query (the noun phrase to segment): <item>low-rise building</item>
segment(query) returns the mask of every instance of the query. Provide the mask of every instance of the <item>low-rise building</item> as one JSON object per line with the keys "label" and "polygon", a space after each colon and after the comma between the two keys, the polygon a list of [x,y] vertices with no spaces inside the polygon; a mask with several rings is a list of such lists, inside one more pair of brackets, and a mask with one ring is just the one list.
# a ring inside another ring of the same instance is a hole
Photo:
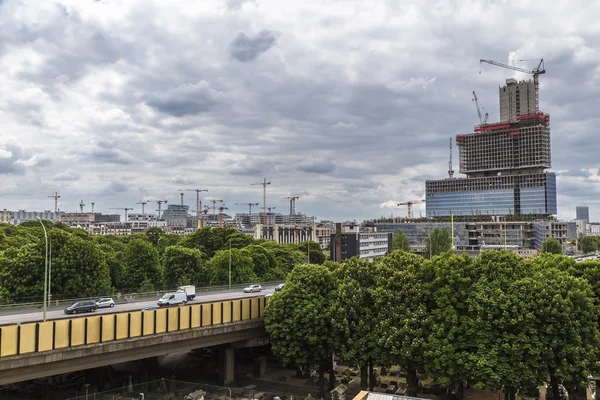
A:
{"label": "low-rise building", "polygon": [[342,262],[353,257],[358,256],[359,258],[371,261],[376,258],[382,257],[389,253],[392,249],[392,244],[393,234],[390,232],[378,232],[370,228],[368,232],[361,232],[359,224],[336,224],[336,232],[330,235],[330,249],[331,259],[338,262]]}

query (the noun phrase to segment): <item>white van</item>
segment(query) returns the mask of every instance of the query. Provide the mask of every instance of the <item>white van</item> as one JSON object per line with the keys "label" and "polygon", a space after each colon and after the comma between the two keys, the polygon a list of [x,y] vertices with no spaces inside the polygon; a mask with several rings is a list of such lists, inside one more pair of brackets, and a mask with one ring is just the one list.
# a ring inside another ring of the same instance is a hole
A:
{"label": "white van", "polygon": [[179,291],[177,292],[166,293],[162,298],[158,300],[158,307],[173,305],[184,304],[187,302],[187,295],[185,291]]}

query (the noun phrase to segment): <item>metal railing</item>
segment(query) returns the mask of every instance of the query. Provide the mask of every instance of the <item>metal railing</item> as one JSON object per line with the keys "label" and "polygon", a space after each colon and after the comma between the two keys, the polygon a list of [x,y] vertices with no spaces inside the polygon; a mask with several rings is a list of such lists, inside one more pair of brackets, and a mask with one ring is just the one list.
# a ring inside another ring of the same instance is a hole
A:
{"label": "metal railing", "polygon": [[[117,294],[100,296],[71,298],[51,300],[49,306],[62,306],[85,300],[94,300],[106,297],[113,298],[117,304],[127,303],[132,300],[139,300],[144,299],[151,300],[160,297],[166,293],[174,291],[176,289],[164,289],[149,292],[145,292],[122,294]],[[39,308],[43,306],[42,300],[35,300],[37,301],[0,304],[0,310],[6,309],[25,308]],[[215,286],[196,287],[196,294],[201,293],[217,291],[225,291],[230,290],[229,285],[219,285]],[[247,282],[248,283],[234,284],[231,285],[231,290],[240,290],[251,284],[254,284],[258,282]],[[269,281],[257,283],[264,287],[277,286],[285,281]]]}

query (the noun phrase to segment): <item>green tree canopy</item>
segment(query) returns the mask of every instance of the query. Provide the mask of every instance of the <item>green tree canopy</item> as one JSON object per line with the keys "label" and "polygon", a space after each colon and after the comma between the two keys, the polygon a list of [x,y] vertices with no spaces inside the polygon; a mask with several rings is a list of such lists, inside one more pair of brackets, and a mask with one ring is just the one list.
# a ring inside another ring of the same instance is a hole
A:
{"label": "green tree canopy", "polygon": [[335,280],[330,270],[324,266],[312,264],[303,264],[295,267],[286,280],[286,289],[272,296],[265,310],[265,326],[270,336],[273,352],[281,358],[286,365],[297,365],[320,364],[320,397],[324,399],[324,372],[328,367],[333,353],[340,348],[339,342],[341,338],[337,337],[332,322],[332,303],[336,286]]}
{"label": "green tree canopy", "polygon": [[175,234],[165,234],[161,235],[158,241],[156,246],[158,251],[161,256],[163,255],[166,248],[170,246],[174,246],[180,244],[182,240],[182,236]]}
{"label": "green tree canopy", "polygon": [[164,284],[166,288],[175,288],[181,285],[188,285],[192,284],[200,287],[210,285],[208,269],[200,251],[196,249],[191,249],[180,246],[171,246],[167,247],[163,255],[163,270]]}
{"label": "green tree canopy", "polygon": [[162,282],[162,272],[159,260],[159,256],[158,252],[151,243],[144,239],[140,238],[136,238],[127,244],[124,254],[124,276],[122,281],[125,291],[130,292],[135,292],[140,290],[145,281],[145,289],[152,288],[156,289],[160,287]]}
{"label": "green tree canopy", "polygon": [[321,246],[317,243],[313,241],[306,241],[301,243],[297,244],[297,249],[304,254],[305,260],[306,263],[308,259],[308,254],[310,254],[310,264],[322,264],[325,260],[325,255],[322,250]]}
{"label": "green tree canopy", "polygon": [[562,247],[560,243],[557,239],[552,238],[548,238],[543,241],[541,252],[542,251],[543,253],[562,254]]}
{"label": "green tree canopy", "polygon": [[411,250],[410,244],[407,236],[405,232],[399,231],[398,231],[393,234],[392,250],[400,250],[408,252],[412,251]]}
{"label": "green tree canopy", "polygon": [[599,245],[598,241],[596,237],[590,236],[584,236],[586,237],[582,237],[579,241],[579,244],[580,248],[583,253],[592,253],[597,251],[599,247],[598,245]]}
{"label": "green tree canopy", "polygon": [[221,250],[217,251],[210,261],[209,266],[210,281],[211,285],[226,285],[229,281],[229,275],[230,255],[231,253],[231,283],[235,284],[255,282],[257,277],[254,271],[252,257],[249,251],[242,249],[237,249],[233,248],[230,250]]}
{"label": "green tree canopy", "polygon": [[148,241],[155,247],[157,247],[160,239],[166,233],[160,228],[156,227],[152,227],[145,232],[145,236]]}
{"label": "green tree canopy", "polygon": [[435,228],[433,232],[428,236],[424,253],[424,257],[435,256],[451,250],[452,248],[451,238],[450,234],[446,228],[440,230],[439,228]]}

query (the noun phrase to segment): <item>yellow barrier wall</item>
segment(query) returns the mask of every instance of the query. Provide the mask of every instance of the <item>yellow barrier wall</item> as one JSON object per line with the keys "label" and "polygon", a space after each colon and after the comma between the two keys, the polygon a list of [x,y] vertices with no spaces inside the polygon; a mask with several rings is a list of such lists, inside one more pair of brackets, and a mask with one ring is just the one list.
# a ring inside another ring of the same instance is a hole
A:
{"label": "yellow barrier wall", "polygon": [[102,316],[102,331],[101,338],[102,342],[105,342],[115,340],[115,314],[107,314]]}
{"label": "yellow barrier wall", "polygon": [[207,304],[202,304],[202,327],[211,325],[211,304],[209,303]]}
{"label": "yellow barrier wall", "polygon": [[149,335],[154,334],[155,312],[151,310],[144,310],[146,311],[142,311],[143,315],[143,335]]}
{"label": "yellow barrier wall", "polygon": [[190,326],[190,314],[191,306],[184,306],[186,307],[181,307],[179,310],[179,329],[181,330],[188,329]]}
{"label": "yellow barrier wall", "polygon": [[129,337],[133,338],[134,337],[138,337],[142,335],[142,311],[138,311],[136,312],[131,312],[129,313],[130,317],[130,328]]}
{"label": "yellow barrier wall", "polygon": [[179,316],[179,307],[168,308],[168,332],[170,332],[178,330]]}
{"label": "yellow barrier wall", "polygon": [[227,301],[223,302],[223,323],[226,323],[231,322],[232,313],[231,312],[231,307],[232,302],[230,301]]}
{"label": "yellow barrier wall", "polygon": [[0,357],[4,357],[63,348],[155,334],[251,319],[262,318],[269,298],[257,297],[237,300],[181,306],[177,307],[84,317],[76,317],[45,322],[3,326],[0,327]]}
{"label": "yellow barrier wall", "polygon": [[155,310],[156,316],[156,332],[154,333],[162,333],[166,332],[167,328],[167,309],[162,308],[164,309],[159,309]]}
{"label": "yellow barrier wall", "polygon": [[18,351],[18,345],[17,347],[18,337],[18,325],[13,325],[11,326],[5,326],[1,328],[0,356],[5,356],[16,355]]}
{"label": "yellow barrier wall", "polygon": [[215,302],[217,303],[212,303],[213,305],[212,314],[213,312],[212,319],[212,323],[213,325],[222,323],[221,318],[221,311],[222,303],[220,302]]}
{"label": "yellow barrier wall", "polygon": [[69,330],[70,320],[58,320],[54,321],[55,327],[55,334],[56,334],[54,346],[55,349],[65,348],[69,346],[69,336],[70,332]]}
{"label": "yellow barrier wall", "polygon": [[[46,322],[40,322],[38,329],[38,352],[47,351],[53,349],[54,335],[54,321],[48,321]],[[56,330],[58,336],[58,326]],[[68,335],[68,328],[66,331]]]}
{"label": "yellow barrier wall", "polygon": [[251,299],[251,305],[250,309],[251,313],[250,318],[256,319],[254,318],[259,318],[259,314],[260,308],[259,303],[262,298],[261,298],[256,297]]}
{"label": "yellow barrier wall", "polygon": [[101,316],[94,316],[92,317],[87,317],[87,340],[86,344],[100,343],[101,320]]}
{"label": "yellow barrier wall", "polygon": [[81,345],[85,344],[85,339],[84,335],[85,331],[85,318],[72,318],[71,321],[71,347],[74,346]]}
{"label": "yellow barrier wall", "polygon": [[241,319],[241,302],[238,300],[232,300],[233,306],[233,315],[232,322],[240,321]]}
{"label": "yellow barrier wall", "polygon": [[36,333],[37,323],[30,323],[26,324],[20,325],[20,329],[19,336],[20,336],[19,343],[19,354],[35,352],[36,342]]}
{"label": "yellow barrier wall", "polygon": [[116,337],[117,341],[119,339],[128,338],[129,330],[129,314],[127,313],[121,313],[116,315],[117,320],[116,322],[117,326],[116,333]]}
{"label": "yellow barrier wall", "polygon": [[192,314],[192,323],[191,328],[196,328],[201,326],[201,305],[193,305],[189,308],[192,310],[190,310]]}
{"label": "yellow barrier wall", "polygon": [[246,320],[250,318],[250,299],[242,299],[242,320]]}

